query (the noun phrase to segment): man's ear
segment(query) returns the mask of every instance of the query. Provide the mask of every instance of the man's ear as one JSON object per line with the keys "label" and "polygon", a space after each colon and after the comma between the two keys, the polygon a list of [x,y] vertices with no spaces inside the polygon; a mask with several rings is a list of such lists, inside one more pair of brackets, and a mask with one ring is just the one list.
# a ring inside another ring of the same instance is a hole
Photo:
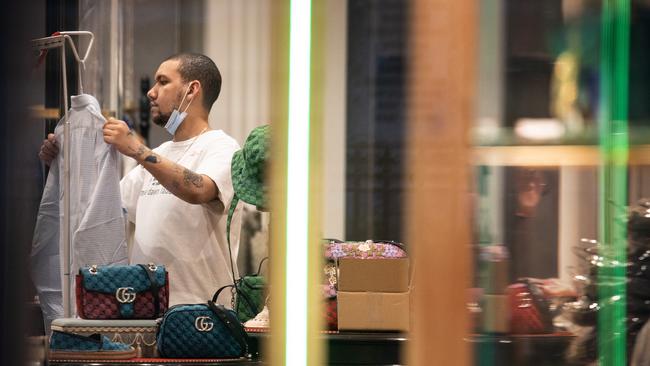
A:
{"label": "man's ear", "polygon": [[200,81],[196,80],[193,80],[190,84],[189,90],[188,92],[188,96],[192,96],[192,99],[196,98],[196,97],[198,93],[201,89],[201,85]]}

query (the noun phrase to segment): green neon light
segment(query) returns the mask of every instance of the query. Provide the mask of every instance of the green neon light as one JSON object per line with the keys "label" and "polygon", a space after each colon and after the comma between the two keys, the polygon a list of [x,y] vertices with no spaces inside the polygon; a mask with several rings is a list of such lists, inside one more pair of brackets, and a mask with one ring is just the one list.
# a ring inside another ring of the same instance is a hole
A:
{"label": "green neon light", "polygon": [[627,245],[625,219],[627,200],[628,127],[627,122],[630,6],[629,0],[604,0],[602,8],[600,90],[601,88],[600,115],[600,146],[603,162],[600,174],[600,192],[599,235],[603,248],[604,266],[600,268],[598,273],[599,301],[601,307],[598,318],[599,364],[605,366],[626,365],[626,298],[625,275],[626,249]]}
{"label": "green neon light", "polygon": [[309,158],[310,86],[311,46],[311,0],[292,0],[290,7],[290,36],[289,81],[288,132],[287,191],[287,207],[286,234],[287,238],[286,285],[286,338],[285,353],[286,365],[307,365],[307,312],[308,244]]}

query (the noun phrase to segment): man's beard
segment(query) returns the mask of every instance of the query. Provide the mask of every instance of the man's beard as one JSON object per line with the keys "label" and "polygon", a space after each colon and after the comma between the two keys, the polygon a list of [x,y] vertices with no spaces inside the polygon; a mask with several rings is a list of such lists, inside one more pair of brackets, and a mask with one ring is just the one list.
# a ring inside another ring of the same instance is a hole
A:
{"label": "man's beard", "polygon": [[[160,107],[158,105],[159,111],[159,112],[157,116],[152,118],[152,121],[157,125],[163,127],[167,124],[168,121],[171,116],[172,112],[168,113],[170,114],[165,114],[160,111]],[[176,98],[180,105],[180,102],[182,95],[180,91],[179,91]],[[175,106],[174,105],[174,109],[180,108]]]}
{"label": "man's beard", "polygon": [[158,115],[153,117],[152,119],[153,123],[161,127],[164,127],[167,123],[171,115],[172,114],[167,114],[159,113]]}

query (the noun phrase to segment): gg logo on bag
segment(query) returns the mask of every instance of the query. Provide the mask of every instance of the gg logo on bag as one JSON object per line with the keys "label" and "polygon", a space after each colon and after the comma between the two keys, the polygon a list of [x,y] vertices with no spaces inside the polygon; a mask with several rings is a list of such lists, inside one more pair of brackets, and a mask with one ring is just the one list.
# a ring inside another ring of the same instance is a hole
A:
{"label": "gg logo on bag", "polygon": [[203,332],[208,332],[213,329],[213,325],[214,325],[209,316],[200,316],[195,319],[195,327],[198,331]]}
{"label": "gg logo on bag", "polygon": [[124,304],[125,303],[131,303],[135,301],[136,295],[133,288],[131,287],[121,287],[116,290],[115,296],[118,301],[119,302]]}

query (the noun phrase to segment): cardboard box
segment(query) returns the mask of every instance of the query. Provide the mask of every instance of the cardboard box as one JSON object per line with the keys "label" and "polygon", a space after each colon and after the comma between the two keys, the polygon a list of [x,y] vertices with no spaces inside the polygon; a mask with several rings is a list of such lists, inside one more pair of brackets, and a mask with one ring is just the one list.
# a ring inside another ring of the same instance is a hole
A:
{"label": "cardboard box", "polygon": [[410,292],[398,293],[356,292],[345,292],[339,291],[337,296],[338,304],[338,330],[382,330],[405,331],[409,331],[410,313]]}
{"label": "cardboard box", "polygon": [[338,290],[346,292],[392,292],[399,293],[409,291],[409,262],[408,258],[387,259],[370,259],[348,258],[340,258],[338,264]]}

